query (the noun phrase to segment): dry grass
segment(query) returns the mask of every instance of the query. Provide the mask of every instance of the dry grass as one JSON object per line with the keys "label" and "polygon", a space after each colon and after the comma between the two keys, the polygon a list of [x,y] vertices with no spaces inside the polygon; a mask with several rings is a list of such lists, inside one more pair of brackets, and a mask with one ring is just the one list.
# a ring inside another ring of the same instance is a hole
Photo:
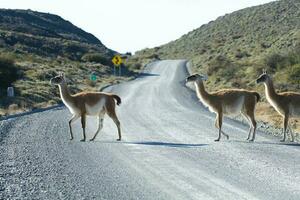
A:
{"label": "dry grass", "polygon": [[6,114],[6,110],[1,108],[0,109],[0,117],[5,115]]}
{"label": "dry grass", "polygon": [[[72,94],[85,90],[86,91],[98,91],[103,87],[107,85],[115,84],[129,80],[133,78],[139,69],[137,69],[135,73],[130,70],[124,70],[121,77],[117,76],[113,76],[113,70],[111,66],[107,66],[99,63],[73,61],[65,58],[53,59],[44,58],[32,55],[32,58],[28,55],[24,55],[19,58],[16,58],[16,65],[20,76],[17,80],[13,82],[13,86],[15,89],[15,98],[8,98],[4,96],[0,96],[0,108],[1,110],[0,115],[9,115],[32,110],[38,108],[45,108],[56,104],[61,103],[58,88],[50,84],[49,80],[60,72],[64,72],[66,76],[68,87],[69,85]],[[91,81],[90,78],[92,71],[97,75],[97,81]]]}
{"label": "dry grass", "polygon": [[[283,126],[283,119],[281,115],[268,103],[266,102],[261,102],[257,104],[256,113],[256,118],[257,120],[262,122],[266,122],[270,125],[276,128],[282,128]],[[291,126],[293,130],[293,131],[298,133],[300,132],[300,128],[299,119],[290,119]]]}
{"label": "dry grass", "polygon": [[14,104],[10,104],[5,112],[7,113],[5,114],[11,115],[21,113],[25,111],[27,111],[22,108],[18,106],[20,105]]}

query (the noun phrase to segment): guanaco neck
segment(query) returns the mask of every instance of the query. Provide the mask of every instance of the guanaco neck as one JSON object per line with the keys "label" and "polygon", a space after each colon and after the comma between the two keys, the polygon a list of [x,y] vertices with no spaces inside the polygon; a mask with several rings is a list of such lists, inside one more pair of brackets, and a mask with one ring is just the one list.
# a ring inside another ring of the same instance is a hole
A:
{"label": "guanaco neck", "polygon": [[278,95],[275,90],[274,87],[273,81],[270,79],[269,79],[264,83],[265,87],[265,90],[266,96],[273,100],[277,100]]}
{"label": "guanaco neck", "polygon": [[67,83],[63,83],[59,85],[59,89],[61,98],[65,104],[72,104],[73,102],[73,97],[72,97],[66,84]]}
{"label": "guanaco neck", "polygon": [[195,82],[196,89],[197,95],[200,99],[206,102],[209,102],[210,100],[211,95],[206,91],[204,86],[203,81],[198,80],[198,81]]}

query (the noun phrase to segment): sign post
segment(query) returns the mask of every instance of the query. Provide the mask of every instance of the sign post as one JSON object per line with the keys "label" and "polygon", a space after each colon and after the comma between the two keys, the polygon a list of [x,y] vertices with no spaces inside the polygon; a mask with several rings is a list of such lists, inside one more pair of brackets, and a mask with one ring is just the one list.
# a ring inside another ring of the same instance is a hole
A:
{"label": "sign post", "polygon": [[14,93],[14,88],[12,87],[8,87],[7,90],[7,96],[10,97],[14,97],[15,96]]}
{"label": "sign post", "polygon": [[116,77],[116,67],[119,67],[119,76],[121,76],[121,69],[122,59],[120,55],[115,55],[112,59],[112,61],[114,65],[114,74]]}

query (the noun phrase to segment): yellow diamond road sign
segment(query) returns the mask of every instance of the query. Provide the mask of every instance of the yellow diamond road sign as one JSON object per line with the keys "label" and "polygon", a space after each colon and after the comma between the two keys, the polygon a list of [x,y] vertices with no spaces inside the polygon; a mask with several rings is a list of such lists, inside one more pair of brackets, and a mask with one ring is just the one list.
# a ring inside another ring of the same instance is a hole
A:
{"label": "yellow diamond road sign", "polygon": [[118,65],[117,66],[121,64],[122,63],[122,59],[120,55],[115,55],[112,59],[112,63],[113,61],[114,65]]}

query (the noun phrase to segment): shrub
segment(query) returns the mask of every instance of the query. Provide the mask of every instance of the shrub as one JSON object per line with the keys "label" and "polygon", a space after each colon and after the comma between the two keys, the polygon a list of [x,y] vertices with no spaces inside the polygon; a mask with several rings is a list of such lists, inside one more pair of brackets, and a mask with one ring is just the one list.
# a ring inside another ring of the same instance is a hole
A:
{"label": "shrub", "polygon": [[286,58],[289,64],[292,65],[299,64],[300,62],[300,48],[298,48],[300,47],[296,48],[292,51],[287,54]]}
{"label": "shrub", "polygon": [[277,69],[278,70],[285,67],[290,66],[292,66],[300,63],[300,48],[298,47],[297,47],[292,50],[288,52],[280,54],[279,53],[275,53],[270,55],[266,57],[265,62],[267,66],[275,70]]}
{"label": "shrub", "polygon": [[14,114],[18,111],[19,107],[17,104],[10,104],[8,107],[8,114]]}
{"label": "shrub", "polygon": [[48,81],[52,78],[57,75],[57,73],[55,69],[43,69],[45,70],[35,72],[35,76],[40,80],[44,81]]}
{"label": "shrub", "polygon": [[238,50],[235,54],[235,57],[239,59],[246,57],[250,57],[251,55],[246,51],[242,51]]}
{"label": "shrub", "polygon": [[261,47],[267,49],[265,48],[270,48],[272,45],[265,42],[263,42],[262,44],[261,42]]}
{"label": "shrub", "polygon": [[142,64],[140,63],[135,63],[137,62],[131,63],[130,62],[126,64],[126,67],[130,70],[137,70],[142,68]]}
{"label": "shrub", "polygon": [[294,65],[289,69],[288,73],[290,80],[291,83],[294,83],[299,85],[300,83],[300,63],[296,65]]}
{"label": "shrub", "polygon": [[152,54],[148,56],[145,58],[151,59],[160,60],[159,55],[157,54]]}
{"label": "shrub", "polygon": [[133,67],[135,68],[133,69],[141,69],[142,68],[142,64],[140,63],[135,63]]}
{"label": "shrub", "polygon": [[218,56],[211,60],[208,65],[207,74],[210,76],[215,73],[216,73],[221,69],[230,68],[233,64],[230,59],[225,56],[221,55],[218,55]]}
{"label": "shrub", "polygon": [[85,81],[87,85],[89,85],[91,87],[95,87],[96,86],[96,82],[89,79],[85,79],[87,80]]}
{"label": "shrub", "polygon": [[1,80],[0,84],[0,88],[6,88],[11,85],[14,81],[16,81],[18,77],[18,73],[17,72],[18,70],[16,66],[15,65],[13,58],[12,58],[8,56],[2,56],[4,55],[0,56],[0,80]]}
{"label": "shrub", "polygon": [[79,44],[75,43],[68,42],[64,43],[65,50],[69,53],[72,53],[83,52],[87,50]]}
{"label": "shrub", "polygon": [[279,67],[278,66],[282,65],[285,61],[285,57],[277,53],[274,53],[270,55],[265,58],[265,64],[272,69],[275,70]]}
{"label": "shrub", "polygon": [[99,63],[105,65],[111,65],[111,61],[106,57],[101,54],[97,53],[87,53],[89,54],[84,54],[86,55],[82,56],[81,60],[87,62],[94,62]]}

